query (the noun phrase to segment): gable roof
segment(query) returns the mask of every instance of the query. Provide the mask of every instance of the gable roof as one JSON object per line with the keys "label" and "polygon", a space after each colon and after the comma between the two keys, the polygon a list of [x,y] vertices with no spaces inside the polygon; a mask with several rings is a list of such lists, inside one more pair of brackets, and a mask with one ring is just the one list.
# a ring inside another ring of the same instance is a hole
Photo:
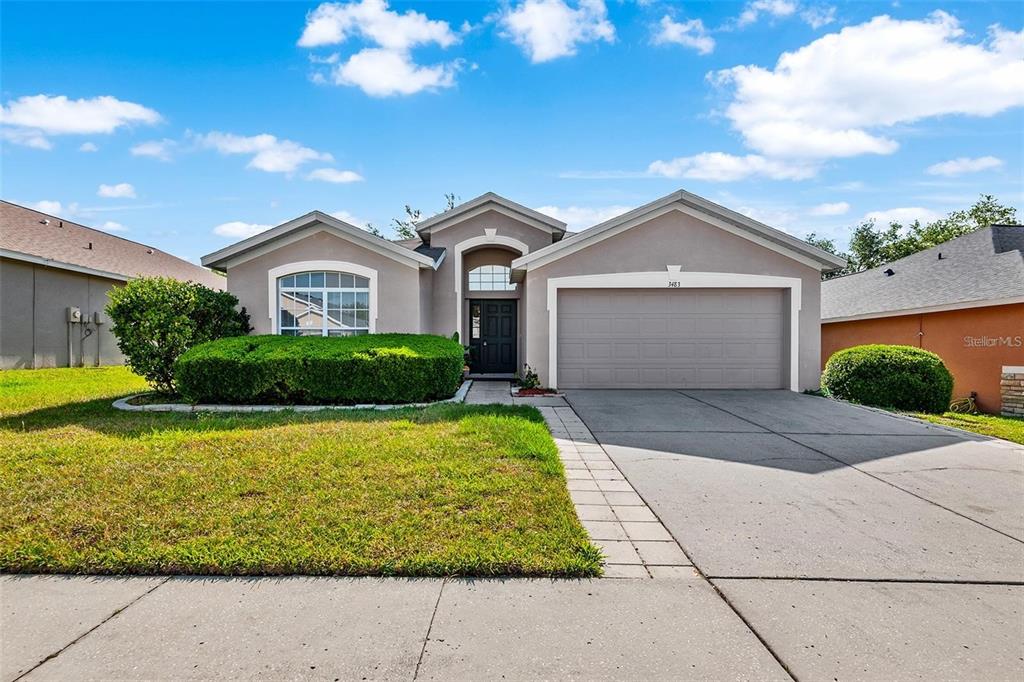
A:
{"label": "gable roof", "polygon": [[6,201],[0,201],[0,255],[7,258],[123,281],[142,276],[162,276],[197,282],[218,289],[224,289],[225,279],[219,275],[161,250],[64,219]]}
{"label": "gable roof", "polygon": [[495,210],[527,223],[532,226],[558,236],[564,235],[566,223],[505,198],[492,192],[486,193],[443,212],[421,221],[416,228],[417,233],[425,236],[480,214],[488,210]]}
{"label": "gable roof", "polygon": [[1024,226],[993,226],[979,230],[873,269],[828,280],[822,283],[821,317],[823,322],[891,316],[935,309],[955,309],[1024,301]]}
{"label": "gable roof", "polygon": [[276,242],[295,235],[312,226],[320,225],[323,229],[365,248],[411,266],[436,268],[441,263],[438,259],[414,249],[390,241],[320,211],[313,211],[304,215],[202,257],[202,264],[220,270],[249,259],[267,251]]}
{"label": "gable roof", "polygon": [[845,260],[807,243],[802,240],[684,190],[679,190],[666,196],[575,234],[555,243],[516,259],[512,263],[513,270],[527,270],[533,267],[539,267],[646,222],[652,218],[672,210],[679,210],[699,218],[713,225],[747,238],[818,269],[828,271],[844,267]]}

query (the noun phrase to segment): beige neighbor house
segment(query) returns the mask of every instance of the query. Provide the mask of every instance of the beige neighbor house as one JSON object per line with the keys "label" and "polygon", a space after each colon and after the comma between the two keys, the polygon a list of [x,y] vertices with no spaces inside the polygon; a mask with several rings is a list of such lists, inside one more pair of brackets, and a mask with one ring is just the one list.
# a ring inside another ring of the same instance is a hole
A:
{"label": "beige neighbor house", "polygon": [[162,276],[195,281],[217,289],[224,289],[224,277],[154,248],[5,201],[0,201],[0,369],[121,364],[123,360],[103,312],[109,290],[137,276]]}
{"label": "beige neighbor house", "polygon": [[417,224],[419,239],[391,242],[316,210],[204,257],[203,264],[227,274],[228,288],[251,313],[256,334],[339,335],[387,332],[433,333],[450,337],[456,330],[470,349],[472,372],[488,375],[512,374],[528,363],[545,385],[560,388],[817,388],[820,376],[820,272],[842,267],[845,262],[798,239],[687,192],[680,191],[575,234],[567,235],[564,223],[490,192]]}

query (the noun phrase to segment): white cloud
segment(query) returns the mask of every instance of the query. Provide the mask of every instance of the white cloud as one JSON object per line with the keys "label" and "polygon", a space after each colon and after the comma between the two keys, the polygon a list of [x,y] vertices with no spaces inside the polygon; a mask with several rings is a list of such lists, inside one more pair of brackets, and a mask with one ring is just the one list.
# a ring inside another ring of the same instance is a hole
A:
{"label": "white cloud", "polygon": [[155,158],[163,161],[167,161],[171,160],[172,152],[177,146],[177,141],[165,138],[160,140],[152,140],[140,143],[130,148],[130,153],[134,156],[138,156]]}
{"label": "white cloud", "polygon": [[818,166],[813,163],[772,159],[752,154],[740,156],[719,152],[705,152],[693,156],[676,158],[666,161],[659,160],[651,163],[648,169],[649,173],[671,178],[684,178],[722,182],[731,182],[758,176],[774,179],[802,180],[812,177],[817,173]]}
{"label": "white cloud", "polygon": [[570,206],[566,207],[548,206],[542,206],[535,209],[539,212],[565,222],[569,231],[579,231],[610,219],[632,210],[633,206],[614,205],[602,207],[590,207]]}
{"label": "white cloud", "polygon": [[795,221],[797,216],[792,212],[788,210],[767,206],[751,206],[739,205],[736,209],[737,212],[747,216],[761,223],[781,229],[787,229]]}
{"label": "white cloud", "polygon": [[213,233],[216,235],[229,238],[242,239],[250,237],[260,233],[272,227],[271,225],[248,223],[240,221],[233,221],[221,224],[213,228]]}
{"label": "white cloud", "polygon": [[418,45],[435,43],[443,47],[448,47],[457,42],[458,38],[451,30],[447,21],[431,20],[425,15],[411,9],[402,14],[389,10],[386,0],[362,0],[358,2],[322,4],[307,16],[307,23],[298,44],[303,47],[316,47],[341,43],[357,35],[386,49],[405,50]]}
{"label": "white cloud", "polygon": [[814,7],[807,7],[800,12],[800,18],[813,28],[817,29],[834,22],[836,13],[836,7],[832,6],[818,6]]}
{"label": "white cloud", "polygon": [[367,225],[368,221],[358,217],[347,211],[343,210],[340,210],[330,213],[330,215],[351,225],[363,228]]}
{"label": "white cloud", "polygon": [[854,181],[846,181],[830,186],[829,189],[843,191],[861,191],[866,189],[867,185],[862,181],[856,180]]}
{"label": "white cloud", "polygon": [[[299,46],[311,48],[342,43],[356,36],[376,46],[360,50],[343,62],[337,53],[324,57],[310,56],[311,62],[332,65],[331,80],[335,84],[357,86],[369,95],[378,97],[413,94],[425,90],[433,90],[454,85],[454,77],[460,66],[459,62],[443,63],[430,66],[419,65],[412,59],[411,50],[418,46],[435,44],[445,49],[458,42],[460,38],[445,21],[429,19],[426,15],[412,10],[401,13],[389,10],[386,0],[359,0],[358,2],[322,4],[307,16],[306,26],[298,42]],[[314,82],[324,83],[328,80],[320,71],[312,75]]]}
{"label": "white cloud", "polygon": [[773,17],[786,17],[795,13],[798,5],[790,0],[755,0],[746,5],[736,23],[740,26],[745,26],[756,22],[762,14],[769,15]]}
{"label": "white cloud", "polygon": [[300,166],[311,161],[334,161],[329,153],[317,151],[292,141],[278,138],[269,134],[262,134],[248,137],[216,131],[203,135],[192,135],[200,146],[217,150],[219,153],[228,155],[239,154],[252,155],[247,167],[268,172],[279,172],[292,173]]}
{"label": "white cloud", "polygon": [[109,232],[126,232],[127,228],[121,224],[117,222],[113,221],[107,221],[100,225],[99,229]]}
{"label": "white cloud", "polygon": [[28,207],[47,214],[56,216],[62,214],[62,205],[60,201],[46,200],[42,200],[37,202],[27,204]]}
{"label": "white cloud", "polygon": [[70,134],[110,134],[120,127],[135,124],[154,124],[162,120],[158,112],[136,103],[119,100],[110,96],[71,100],[64,96],[35,95],[21,97],[0,107],[0,122],[4,127],[4,139],[14,143],[41,149],[52,148],[47,136]]}
{"label": "white cloud", "polygon": [[615,28],[607,17],[607,11],[603,0],[579,0],[574,8],[562,0],[525,0],[517,6],[505,8],[497,18],[504,36],[510,39],[526,53],[532,63],[540,63],[563,57],[575,55],[579,45],[598,41],[615,42]]}
{"label": "white cloud", "polygon": [[100,149],[97,145],[91,142],[86,142],[79,146],[79,151],[88,153],[92,152],[96,152]]}
{"label": "white cloud", "polygon": [[660,21],[659,28],[653,36],[653,43],[658,44],[677,44],[692,48],[702,55],[710,54],[714,50],[715,41],[708,33],[701,19],[694,19],[683,22],[676,22],[670,16],[666,15]]}
{"label": "white cloud", "polygon": [[333,80],[335,84],[360,87],[368,96],[385,97],[396,95],[410,95],[425,90],[430,91],[454,86],[455,76],[460,66],[458,61],[430,66],[417,66],[408,53],[376,48],[367,48],[353,55],[344,63],[337,66],[333,72]]}
{"label": "white cloud", "polygon": [[365,179],[356,172],[348,170],[340,170],[332,168],[322,168],[311,171],[306,177],[307,180],[316,180],[339,184],[345,184],[363,181]]}
{"label": "white cloud", "polygon": [[905,226],[917,220],[924,224],[937,220],[944,215],[933,210],[921,207],[901,207],[869,212],[864,216],[864,220],[873,220],[878,226],[887,226],[893,222],[899,223]]}
{"label": "white cloud", "polygon": [[130,183],[119,183],[114,185],[101,184],[98,189],[97,195],[106,198],[136,198],[135,188]]}
{"label": "white cloud", "polygon": [[929,175],[955,176],[968,173],[973,173],[1000,167],[1004,165],[1004,161],[993,156],[983,156],[985,157],[973,158],[961,157],[929,166],[926,171]]}
{"label": "white cloud", "polygon": [[843,215],[849,212],[851,207],[849,203],[845,202],[834,202],[832,203],[822,203],[810,209],[809,214],[816,216],[832,216]]}
{"label": "white cloud", "polygon": [[899,144],[881,131],[896,125],[947,114],[987,116],[1024,104],[1024,32],[1015,33],[991,26],[987,40],[976,43],[967,42],[957,19],[939,10],[923,20],[896,20],[885,15],[822,37],[793,52],[782,53],[773,70],[754,65],[732,67],[710,75],[712,82],[735,88],[725,114],[753,150],[770,157],[828,158],[893,153]]}

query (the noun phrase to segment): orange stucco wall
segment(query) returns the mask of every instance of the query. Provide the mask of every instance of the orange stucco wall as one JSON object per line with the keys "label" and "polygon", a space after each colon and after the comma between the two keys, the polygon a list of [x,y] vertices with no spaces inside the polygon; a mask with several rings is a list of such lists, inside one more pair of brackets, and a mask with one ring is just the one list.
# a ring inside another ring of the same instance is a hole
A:
{"label": "orange stucco wall", "polygon": [[987,412],[998,412],[1000,408],[1000,372],[1003,365],[1024,365],[1024,303],[941,312],[822,324],[822,366],[835,351],[852,346],[871,343],[897,344],[917,346],[936,353],[943,359],[955,378],[954,397],[967,396],[971,391],[978,392],[978,407]]}

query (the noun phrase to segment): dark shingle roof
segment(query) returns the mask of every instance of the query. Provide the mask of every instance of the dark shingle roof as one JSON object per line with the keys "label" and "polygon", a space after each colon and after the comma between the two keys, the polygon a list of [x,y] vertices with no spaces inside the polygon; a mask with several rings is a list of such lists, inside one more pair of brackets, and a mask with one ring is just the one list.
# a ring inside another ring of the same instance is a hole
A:
{"label": "dark shingle roof", "polygon": [[164,276],[182,280],[189,280],[219,289],[225,289],[225,279],[209,270],[152,247],[119,237],[9,202],[0,200],[0,249],[40,260],[53,267],[73,266],[129,278],[140,276]]}
{"label": "dark shingle roof", "polygon": [[[822,282],[821,318],[824,322],[830,319],[888,314],[930,307],[1024,297],[1024,226],[991,226],[871,270]],[[889,276],[884,272],[891,269],[895,273]]]}
{"label": "dark shingle roof", "polygon": [[446,249],[442,247],[430,247],[425,244],[422,239],[418,238],[393,240],[393,243],[431,258],[436,264],[446,252]]}

